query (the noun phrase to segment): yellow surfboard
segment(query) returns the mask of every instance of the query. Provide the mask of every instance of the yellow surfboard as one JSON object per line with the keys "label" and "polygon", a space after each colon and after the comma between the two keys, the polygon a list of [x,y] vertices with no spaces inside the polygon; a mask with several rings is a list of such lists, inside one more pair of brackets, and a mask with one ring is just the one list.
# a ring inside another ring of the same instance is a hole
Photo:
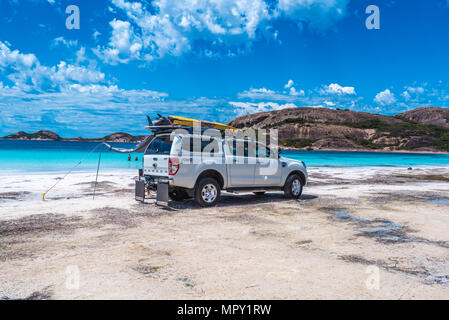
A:
{"label": "yellow surfboard", "polygon": [[207,121],[188,118],[176,116],[169,116],[169,119],[172,121],[173,125],[183,126],[187,126],[189,127],[197,125],[201,125],[199,126],[204,127],[211,128],[221,130],[234,130],[237,128],[223,124],[220,123]]}

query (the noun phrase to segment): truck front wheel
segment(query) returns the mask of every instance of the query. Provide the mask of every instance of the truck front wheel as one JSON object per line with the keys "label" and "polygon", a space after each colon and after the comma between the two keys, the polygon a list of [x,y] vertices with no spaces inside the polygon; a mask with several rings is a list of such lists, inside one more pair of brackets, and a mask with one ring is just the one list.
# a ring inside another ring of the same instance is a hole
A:
{"label": "truck front wheel", "polygon": [[284,195],[288,198],[290,198],[299,199],[302,193],[303,189],[302,181],[299,175],[295,174],[292,174],[292,175],[288,177],[284,186]]}
{"label": "truck front wheel", "polygon": [[208,207],[215,206],[220,199],[221,193],[220,187],[218,183],[215,179],[206,177],[201,179],[197,184],[195,191],[195,201],[200,205],[204,207]]}

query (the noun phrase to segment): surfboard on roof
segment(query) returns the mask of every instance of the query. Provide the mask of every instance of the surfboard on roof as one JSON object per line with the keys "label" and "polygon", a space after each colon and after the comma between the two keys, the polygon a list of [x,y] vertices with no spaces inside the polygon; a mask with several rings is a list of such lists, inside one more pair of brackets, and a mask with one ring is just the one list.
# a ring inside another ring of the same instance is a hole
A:
{"label": "surfboard on roof", "polygon": [[148,117],[149,126],[145,128],[154,132],[155,131],[173,128],[191,127],[198,126],[204,128],[208,128],[220,130],[235,130],[236,128],[221,123],[208,121],[189,118],[185,117],[175,116],[162,117],[164,116],[159,115],[159,118],[153,122],[152,122],[150,118]]}

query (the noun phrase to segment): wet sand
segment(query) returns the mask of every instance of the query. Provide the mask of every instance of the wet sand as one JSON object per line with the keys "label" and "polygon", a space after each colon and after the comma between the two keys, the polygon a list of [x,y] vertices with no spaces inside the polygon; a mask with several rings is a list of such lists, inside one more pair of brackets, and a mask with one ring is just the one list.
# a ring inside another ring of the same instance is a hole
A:
{"label": "wet sand", "polygon": [[259,197],[249,194],[224,194],[220,205],[210,209],[199,208],[193,201],[171,202],[169,208],[155,206],[153,199],[142,205],[134,200],[134,172],[101,172],[96,199],[92,200],[94,173],[75,173],[62,182],[42,202],[41,193],[58,179],[59,175],[49,174],[20,176],[14,175],[0,176],[0,299],[349,299],[449,299],[449,181],[449,168],[359,168],[355,169],[333,168],[310,168],[310,182],[299,201],[283,199],[282,193],[272,193]]}

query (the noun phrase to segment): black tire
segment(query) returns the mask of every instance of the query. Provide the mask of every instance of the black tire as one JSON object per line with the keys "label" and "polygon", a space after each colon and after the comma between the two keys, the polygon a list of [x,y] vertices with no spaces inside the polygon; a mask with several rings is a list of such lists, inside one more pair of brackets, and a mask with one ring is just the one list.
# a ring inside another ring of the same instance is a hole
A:
{"label": "black tire", "polygon": [[262,196],[267,192],[263,191],[258,191],[260,192],[252,192],[257,196]]}
{"label": "black tire", "polygon": [[197,184],[195,190],[194,197],[196,202],[200,205],[204,207],[210,207],[214,206],[219,202],[221,194],[220,186],[218,182],[213,178],[206,177],[199,180]]}
{"label": "black tire", "polygon": [[284,196],[288,198],[299,199],[302,193],[303,189],[303,184],[301,179],[299,175],[295,174],[293,174],[288,177],[284,186]]}
{"label": "black tire", "polygon": [[182,189],[176,188],[171,190],[170,189],[169,195],[170,199],[174,201],[182,201],[188,198],[188,195],[186,191]]}

